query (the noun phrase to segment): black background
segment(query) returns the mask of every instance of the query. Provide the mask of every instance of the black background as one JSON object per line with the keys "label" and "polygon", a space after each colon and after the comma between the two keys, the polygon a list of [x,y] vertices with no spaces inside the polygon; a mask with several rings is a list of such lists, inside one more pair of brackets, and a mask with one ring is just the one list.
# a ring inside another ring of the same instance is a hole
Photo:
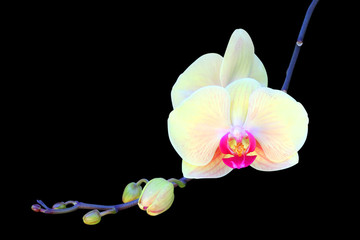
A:
{"label": "black background", "polygon": [[21,179],[16,191],[21,194],[21,216],[14,220],[15,225],[22,224],[22,229],[30,236],[64,236],[111,235],[118,238],[143,238],[149,236],[169,239],[176,237],[200,237],[218,235],[263,234],[290,237],[304,235],[322,234],[321,224],[324,220],[337,221],[334,217],[335,207],[325,204],[342,190],[335,179],[326,174],[338,147],[335,143],[326,141],[333,137],[335,130],[325,123],[336,121],[332,116],[335,104],[333,90],[337,88],[332,82],[337,72],[332,52],[343,51],[335,47],[329,52],[329,46],[334,38],[333,30],[342,31],[327,1],[320,1],[314,12],[297,62],[288,93],[304,105],[310,118],[308,140],[299,152],[300,162],[292,168],[276,172],[262,172],[249,168],[233,171],[223,178],[190,181],[185,189],[175,188],[175,201],[170,209],[157,217],[151,217],[136,207],[105,217],[97,226],[87,226],[81,221],[86,209],[63,215],[46,215],[32,212],[30,207],[39,198],[50,206],[55,202],[71,200],[102,204],[120,204],[122,192],[127,183],[141,179],[182,177],[181,160],[170,143],[167,132],[167,118],[172,109],[170,91],[178,76],[201,55],[212,52],[223,55],[232,32],[239,27],[245,29],[252,37],[256,53],[265,65],[269,79],[269,87],[280,90],[309,1],[246,1],[230,2],[222,1],[204,4],[180,2],[112,5],[85,4],[81,5],[38,5],[20,6],[13,40],[16,46],[14,63],[19,67],[12,73],[17,92],[13,100],[18,103],[15,109],[15,139],[16,149],[12,157],[18,173],[13,179]]}

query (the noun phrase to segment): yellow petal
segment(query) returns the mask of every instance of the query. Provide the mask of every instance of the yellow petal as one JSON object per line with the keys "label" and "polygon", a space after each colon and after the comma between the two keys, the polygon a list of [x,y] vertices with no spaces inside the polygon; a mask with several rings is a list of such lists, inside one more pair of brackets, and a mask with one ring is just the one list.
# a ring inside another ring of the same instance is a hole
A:
{"label": "yellow petal", "polygon": [[175,84],[172,89],[171,94],[172,104],[175,109],[182,101],[188,97],[194,92],[200,88],[205,86],[216,85],[220,86],[220,78],[219,80],[220,72],[220,67],[223,59],[220,55],[213,53],[203,55],[199,58],[188,67],[178,78]]}
{"label": "yellow petal", "polygon": [[261,86],[259,82],[253,79],[249,78],[244,78],[233,82],[226,87],[230,95],[231,101],[231,105],[230,110],[232,125],[235,126],[243,126],[245,121],[248,109],[250,94],[251,96],[252,92]]}
{"label": "yellow petal", "polygon": [[207,86],[209,87],[204,87],[193,93],[190,97],[186,99],[176,108],[171,112],[168,121],[168,129],[170,140],[174,148],[181,157],[189,163],[193,165],[200,166],[206,165],[211,161],[218,146],[221,138],[230,128],[230,98],[228,93],[225,88],[214,86]]}
{"label": "yellow petal", "polygon": [[249,76],[249,78],[252,78],[256,80],[263,86],[267,86],[268,84],[268,79],[266,70],[263,64],[259,58],[255,55],[254,56],[254,60]]}
{"label": "yellow petal", "polygon": [[307,113],[303,106],[283,91],[270,89],[271,88],[261,87],[254,91],[250,97],[247,118],[245,122],[244,127],[247,131],[251,132],[261,146],[267,158],[273,162],[280,162],[285,161],[294,155],[302,146],[306,140],[308,128],[308,118]]}
{"label": "yellow petal", "polygon": [[182,170],[184,177],[189,178],[201,179],[202,178],[217,178],[222,177],[226,175],[233,170],[233,169],[224,164],[225,163],[221,160],[223,159],[225,155],[221,153],[220,149],[218,148],[212,160],[206,165],[202,166],[198,166],[192,165],[185,161],[182,162]]}
{"label": "yellow petal", "polygon": [[252,67],[254,60],[254,47],[251,39],[247,32],[242,29],[236,29],[233,33],[230,39],[224,55],[224,58],[221,66],[220,75],[220,79],[222,86],[226,86],[233,81],[242,78],[249,77]]}
{"label": "yellow petal", "polygon": [[256,148],[256,154],[257,156],[255,160],[250,166],[254,168],[255,169],[262,171],[276,171],[285,169],[293,166],[297,164],[299,159],[298,153],[297,152],[292,156],[288,159],[282,162],[273,162],[266,158],[262,149]]}

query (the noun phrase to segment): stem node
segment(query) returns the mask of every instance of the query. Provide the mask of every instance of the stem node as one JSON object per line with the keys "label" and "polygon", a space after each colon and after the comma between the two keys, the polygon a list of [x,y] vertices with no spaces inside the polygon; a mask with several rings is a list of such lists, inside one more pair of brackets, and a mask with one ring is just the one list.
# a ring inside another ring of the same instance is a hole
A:
{"label": "stem node", "polygon": [[292,75],[300,50],[300,48],[303,44],[303,40],[305,35],[306,30],[312,14],[319,0],[313,0],[310,5],[306,13],[305,18],[302,25],[295,47],[289,66],[286,72],[286,77],[282,87],[281,90],[286,92],[288,89]]}

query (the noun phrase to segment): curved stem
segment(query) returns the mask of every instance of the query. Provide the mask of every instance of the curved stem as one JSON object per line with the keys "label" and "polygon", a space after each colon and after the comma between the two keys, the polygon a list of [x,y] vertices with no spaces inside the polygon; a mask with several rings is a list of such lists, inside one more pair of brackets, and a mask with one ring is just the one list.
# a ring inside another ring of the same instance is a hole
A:
{"label": "curved stem", "polygon": [[313,0],[308,9],[305,16],[301,29],[296,42],[294,51],[288,68],[286,73],[286,77],[283,85],[281,90],[286,92],[288,89],[292,75],[300,50],[300,48],[303,44],[303,41],[307,28],[309,22],[312,14],[319,0]]}
{"label": "curved stem", "polygon": [[144,179],[141,179],[135,184],[139,186],[143,183],[147,184],[149,181],[147,179],[143,178]]}
{"label": "curved stem", "polygon": [[180,179],[170,178],[172,179],[168,179],[168,181],[173,183],[174,185],[174,187],[179,186],[181,188],[185,187],[186,183],[190,181],[192,179],[184,178],[186,177]]}
{"label": "curved stem", "polygon": [[175,184],[176,184],[181,188],[185,187],[185,184],[181,181],[177,179],[173,178],[169,179],[167,181],[172,183]]}

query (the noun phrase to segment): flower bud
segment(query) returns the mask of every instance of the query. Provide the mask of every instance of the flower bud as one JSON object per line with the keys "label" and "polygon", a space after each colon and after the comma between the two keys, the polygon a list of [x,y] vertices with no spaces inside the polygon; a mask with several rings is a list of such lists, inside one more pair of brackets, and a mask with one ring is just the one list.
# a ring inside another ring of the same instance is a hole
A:
{"label": "flower bud", "polygon": [[31,207],[31,209],[35,212],[39,212],[41,208],[42,207],[38,204],[33,204]]}
{"label": "flower bud", "polygon": [[130,182],[125,188],[122,197],[122,201],[125,203],[138,199],[140,196],[142,191],[142,187],[133,182]]}
{"label": "flower bud", "polygon": [[174,188],[173,184],[162,178],[155,178],[148,182],[142,192],[138,202],[138,206],[143,210],[146,210],[147,213],[152,216],[155,216],[164,212],[169,209],[172,204],[174,200]]}
{"label": "flower bud", "polygon": [[99,211],[96,209],[94,210],[93,210],[84,215],[83,218],[84,223],[88,225],[94,225],[98,224],[101,220],[101,216]]}
{"label": "flower bud", "polygon": [[52,209],[65,209],[66,207],[65,203],[63,202],[57,202],[59,203],[55,203],[52,207]]}

